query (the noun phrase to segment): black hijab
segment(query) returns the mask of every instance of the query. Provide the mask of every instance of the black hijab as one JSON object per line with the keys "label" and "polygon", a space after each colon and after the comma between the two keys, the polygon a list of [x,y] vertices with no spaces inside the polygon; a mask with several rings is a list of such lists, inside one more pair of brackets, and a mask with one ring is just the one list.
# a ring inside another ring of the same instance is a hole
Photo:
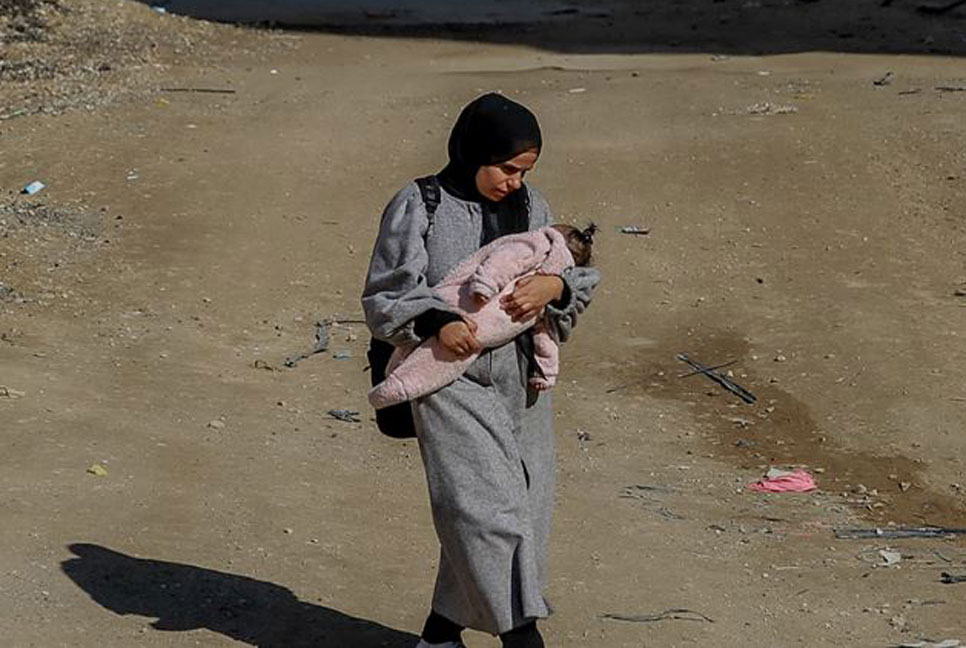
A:
{"label": "black hijab", "polygon": [[476,184],[476,175],[480,167],[505,162],[530,149],[540,150],[542,145],[541,133],[536,117],[529,109],[499,94],[489,93],[479,97],[466,106],[460,114],[450,136],[448,145],[449,163],[438,175],[441,185],[450,193],[462,199],[483,202],[488,200],[479,193]]}

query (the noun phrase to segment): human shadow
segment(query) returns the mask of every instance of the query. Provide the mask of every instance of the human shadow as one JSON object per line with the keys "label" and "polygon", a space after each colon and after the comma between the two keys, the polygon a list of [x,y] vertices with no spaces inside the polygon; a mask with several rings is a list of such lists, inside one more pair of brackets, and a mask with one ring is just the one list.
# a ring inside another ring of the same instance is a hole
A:
{"label": "human shadow", "polygon": [[815,51],[862,53],[904,53],[966,56],[966,0],[674,0],[645,2],[638,0],[478,0],[472,3],[447,0],[195,0],[139,0],[169,12],[221,21],[276,25],[311,31],[385,37],[424,38],[525,45],[562,53],[700,53],[740,55],[776,54]]}
{"label": "human shadow", "polygon": [[204,628],[261,648],[412,648],[419,639],[414,635],[300,600],[288,589],[268,582],[185,564],[133,557],[95,544],[73,544],[68,547],[77,556],[64,561],[61,566],[65,574],[102,606],[120,615],[135,614],[158,619],[151,626],[160,631],[183,631]]}

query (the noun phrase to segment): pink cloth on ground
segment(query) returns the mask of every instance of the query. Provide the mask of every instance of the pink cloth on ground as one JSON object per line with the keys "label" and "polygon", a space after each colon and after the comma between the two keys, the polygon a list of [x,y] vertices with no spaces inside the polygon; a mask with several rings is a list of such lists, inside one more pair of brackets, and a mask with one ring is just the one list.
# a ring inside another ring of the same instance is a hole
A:
{"label": "pink cloth on ground", "polygon": [[[433,288],[443,301],[469,316],[478,325],[476,336],[484,348],[494,348],[507,343],[531,327],[535,327],[534,342],[536,360],[550,387],[558,374],[558,345],[539,318],[514,323],[500,305],[500,298],[513,292],[518,279],[536,274],[558,274],[575,263],[563,235],[550,226],[533,231],[501,237],[482,248],[462,262]],[[431,393],[454,381],[475,361],[479,354],[460,359],[442,347],[437,337],[433,336],[411,350],[397,348],[389,363],[387,378],[369,392],[369,400],[375,409],[380,409]],[[488,300],[481,306],[473,297],[478,293]]]}
{"label": "pink cloth on ground", "polygon": [[777,493],[790,492],[810,492],[818,487],[811,474],[803,470],[797,470],[770,477],[766,477],[747,486],[757,492]]}

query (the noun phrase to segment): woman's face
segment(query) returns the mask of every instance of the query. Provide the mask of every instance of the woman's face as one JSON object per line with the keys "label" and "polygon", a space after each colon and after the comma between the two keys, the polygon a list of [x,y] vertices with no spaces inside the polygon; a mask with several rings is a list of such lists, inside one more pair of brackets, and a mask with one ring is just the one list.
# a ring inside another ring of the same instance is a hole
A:
{"label": "woman's face", "polygon": [[537,160],[539,152],[532,149],[521,153],[507,161],[494,165],[480,167],[476,175],[476,183],[478,192],[491,201],[498,202],[511,193],[521,188],[524,175],[533,168]]}

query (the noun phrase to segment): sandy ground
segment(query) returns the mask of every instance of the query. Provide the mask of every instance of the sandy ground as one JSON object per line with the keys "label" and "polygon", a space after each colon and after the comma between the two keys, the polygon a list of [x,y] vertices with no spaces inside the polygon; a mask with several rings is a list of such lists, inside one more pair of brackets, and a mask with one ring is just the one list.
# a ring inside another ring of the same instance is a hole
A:
{"label": "sandy ground", "polygon": [[[250,47],[219,63],[189,55],[162,71],[166,87],[233,89],[233,94],[162,92],[137,95],[103,109],[10,119],[0,126],[0,185],[5,191],[0,233],[0,547],[0,612],[5,647],[118,646],[407,647],[414,643],[429,600],[437,551],[416,446],[379,436],[366,406],[365,342],[358,297],[381,208],[399,186],[442,165],[447,132],[461,105],[483,90],[499,90],[530,105],[541,117],[548,145],[532,178],[563,219],[602,225],[597,262],[606,280],[564,356],[563,382],[558,386],[559,489],[549,594],[557,613],[544,624],[550,646],[889,646],[921,638],[966,640],[964,585],[943,585],[940,572],[966,573],[966,540],[837,540],[833,527],[938,524],[966,526],[962,432],[966,409],[966,255],[964,200],[966,93],[935,90],[964,83],[963,62],[954,56],[816,52],[763,56],[692,53],[565,53],[520,44],[301,32],[271,36],[285,46]],[[743,487],[773,465],[812,469],[821,489],[806,495],[755,495]],[[682,350],[709,364],[736,360],[729,370],[760,399],[748,407],[699,376],[680,380]],[[282,359],[313,344],[314,322],[327,316],[349,321],[333,327],[331,349],[286,370]],[[602,617],[607,614],[646,615],[675,609],[701,613],[636,624]],[[362,423],[342,423],[325,414],[334,407],[362,412]],[[50,185],[34,198],[15,193],[34,178]],[[621,225],[652,228],[646,238],[617,233]],[[237,30],[210,29],[211,39],[245,39]],[[496,646],[493,638],[470,633],[468,647]],[[880,549],[901,552],[899,565],[885,566]],[[872,84],[893,71],[890,85]]]}

